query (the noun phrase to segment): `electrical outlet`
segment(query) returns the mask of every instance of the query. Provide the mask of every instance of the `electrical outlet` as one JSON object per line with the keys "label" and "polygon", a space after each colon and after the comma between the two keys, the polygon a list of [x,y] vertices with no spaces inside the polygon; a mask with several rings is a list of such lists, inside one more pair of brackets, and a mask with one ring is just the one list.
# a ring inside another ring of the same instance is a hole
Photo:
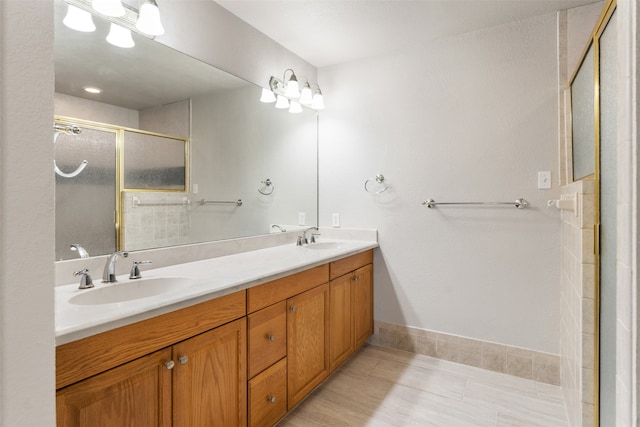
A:
{"label": "electrical outlet", "polygon": [[332,216],[332,226],[336,228],[340,227],[340,217],[339,213],[333,213]]}
{"label": "electrical outlet", "polygon": [[304,212],[300,212],[298,215],[298,225],[305,225],[306,223],[306,215]]}

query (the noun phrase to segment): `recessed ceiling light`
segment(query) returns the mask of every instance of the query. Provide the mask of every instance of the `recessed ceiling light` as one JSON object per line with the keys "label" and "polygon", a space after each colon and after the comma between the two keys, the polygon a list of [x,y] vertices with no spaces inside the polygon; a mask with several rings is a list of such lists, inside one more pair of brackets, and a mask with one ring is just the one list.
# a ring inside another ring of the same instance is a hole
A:
{"label": "recessed ceiling light", "polygon": [[86,92],[93,94],[99,94],[103,92],[103,90],[99,88],[95,87],[90,87],[88,86],[83,88]]}

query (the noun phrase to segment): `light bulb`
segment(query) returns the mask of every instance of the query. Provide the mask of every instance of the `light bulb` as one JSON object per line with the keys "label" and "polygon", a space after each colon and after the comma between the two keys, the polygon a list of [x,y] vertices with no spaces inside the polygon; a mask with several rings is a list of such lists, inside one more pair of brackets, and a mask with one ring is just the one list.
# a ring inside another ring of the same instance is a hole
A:
{"label": "light bulb", "polygon": [[301,106],[298,102],[292,101],[290,103],[289,113],[301,113],[303,110]]}
{"label": "light bulb", "polygon": [[299,85],[297,79],[295,75],[292,70],[292,72],[291,76],[289,79],[286,85],[285,91],[284,95],[289,98],[296,98],[300,97],[300,92]]}
{"label": "light bulb", "polygon": [[143,33],[153,36],[158,36],[165,33],[161,22],[159,9],[155,3],[155,1],[148,1],[141,6],[138,19],[136,24],[136,28]]}
{"label": "light bulb", "polygon": [[289,100],[285,97],[281,95],[277,95],[277,100],[275,106],[276,108],[280,109],[284,109],[289,108]]}
{"label": "light bulb", "polygon": [[77,7],[69,4],[67,13],[63,21],[64,25],[72,29],[83,32],[92,32],[96,30],[95,26],[92,19],[92,15],[88,12]]}
{"label": "light bulb", "polygon": [[120,0],[92,0],[92,7],[98,12],[106,16],[115,17],[119,17],[125,15],[125,10]]}
{"label": "light bulb", "polygon": [[116,24],[111,23],[110,31],[106,39],[109,43],[115,46],[123,48],[130,48],[135,46],[132,36],[131,31]]}
{"label": "light bulb", "polygon": [[315,95],[314,93],[313,99],[311,104],[311,108],[317,110],[322,110],[325,108],[323,100],[323,96],[321,92],[319,90]]}
{"label": "light bulb", "polygon": [[312,101],[312,92],[309,84],[307,81],[301,91],[301,96],[300,94],[299,102],[304,105],[310,105]]}
{"label": "light bulb", "polygon": [[276,97],[274,93],[266,88],[262,88],[262,94],[260,100],[261,102],[266,103],[271,103],[276,101]]}

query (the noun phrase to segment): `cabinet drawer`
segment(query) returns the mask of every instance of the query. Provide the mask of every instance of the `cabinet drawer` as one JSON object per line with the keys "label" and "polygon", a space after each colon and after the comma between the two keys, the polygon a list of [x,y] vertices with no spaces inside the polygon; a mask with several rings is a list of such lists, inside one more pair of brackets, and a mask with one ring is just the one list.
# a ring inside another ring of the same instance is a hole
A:
{"label": "cabinet drawer", "polygon": [[325,264],[314,268],[297,273],[248,289],[247,294],[247,312],[251,313],[311,289],[328,281],[329,273],[329,265]]}
{"label": "cabinet drawer", "polygon": [[287,410],[287,369],[286,358],[282,360],[249,381],[248,393],[249,407],[249,426],[270,426],[284,416]]}
{"label": "cabinet drawer", "polygon": [[336,278],[373,262],[373,250],[370,250],[342,259],[330,263],[330,279],[332,280]]}
{"label": "cabinet drawer", "polygon": [[286,355],[286,302],[283,301],[274,305],[253,313],[248,316],[248,351],[249,356],[248,369],[248,375],[250,379]]}

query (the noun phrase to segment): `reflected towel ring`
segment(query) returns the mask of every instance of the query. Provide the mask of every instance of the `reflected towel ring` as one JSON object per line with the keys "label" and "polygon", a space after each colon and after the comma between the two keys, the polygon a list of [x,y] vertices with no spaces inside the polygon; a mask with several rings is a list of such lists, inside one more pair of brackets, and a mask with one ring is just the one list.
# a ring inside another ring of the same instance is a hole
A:
{"label": "reflected towel ring", "polygon": [[[382,174],[378,174],[373,178],[367,179],[364,184],[365,191],[372,194],[380,194],[388,190],[389,186],[383,184],[385,179],[383,175]],[[373,190],[369,188],[369,183],[374,180],[378,183],[382,185],[382,189],[377,191],[373,191]]]}
{"label": "reflected towel ring", "polygon": [[275,189],[275,186],[269,178],[268,177],[265,181],[261,181],[261,182],[266,188],[266,190],[270,189],[270,191],[266,191],[263,191],[260,187],[258,190],[259,193],[265,195],[271,195]]}
{"label": "reflected towel ring", "polygon": [[[81,133],[81,129],[76,126],[70,125],[63,125],[54,123],[54,138],[53,142],[56,143],[58,135],[61,133],[64,133],[70,135],[76,135]],[[65,178],[71,178],[75,177],[81,173],[89,162],[87,160],[83,160],[79,166],[72,172],[68,173],[64,172],[58,167],[55,158],[54,161],[54,169],[55,173]]]}

